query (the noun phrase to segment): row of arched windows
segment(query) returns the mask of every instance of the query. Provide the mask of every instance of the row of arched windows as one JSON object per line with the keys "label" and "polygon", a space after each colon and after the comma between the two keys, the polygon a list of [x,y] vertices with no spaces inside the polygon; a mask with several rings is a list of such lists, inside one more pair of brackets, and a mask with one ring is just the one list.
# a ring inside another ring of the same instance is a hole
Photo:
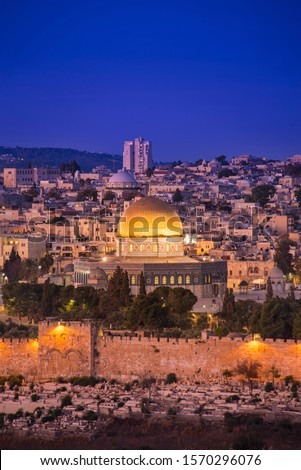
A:
{"label": "row of arched windows", "polygon": [[176,275],[178,276],[172,275],[168,276],[166,275],[162,275],[161,278],[161,283],[160,280],[160,276],[155,274],[154,279],[154,285],[160,285],[158,284],[167,285],[180,285],[184,284],[189,285],[191,284],[191,276],[189,275],[184,276],[182,275]]}
{"label": "row of arched windows", "polygon": [[[199,281],[198,275],[193,278],[190,274],[179,274],[177,275],[161,275],[147,276],[145,281],[149,284],[158,285],[189,285],[193,283],[198,285]],[[140,275],[130,275],[129,281],[131,285],[138,285],[140,281]],[[212,279],[210,274],[202,274],[202,284],[211,284]]]}

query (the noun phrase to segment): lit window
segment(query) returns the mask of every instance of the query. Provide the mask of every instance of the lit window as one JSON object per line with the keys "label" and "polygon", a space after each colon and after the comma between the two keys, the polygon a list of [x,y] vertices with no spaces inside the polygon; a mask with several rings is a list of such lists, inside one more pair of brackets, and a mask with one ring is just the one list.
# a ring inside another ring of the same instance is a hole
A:
{"label": "lit window", "polygon": [[135,285],[135,277],[133,274],[131,277],[131,285]]}
{"label": "lit window", "polygon": [[154,279],[154,285],[158,285],[159,283],[159,276],[155,276]]}
{"label": "lit window", "polygon": [[170,284],[173,285],[175,284],[175,277],[176,276],[172,275],[170,277]]}
{"label": "lit window", "polygon": [[185,280],[186,284],[191,284],[191,279],[190,275],[186,275],[186,276]]}
{"label": "lit window", "polygon": [[182,275],[179,275],[178,278],[178,284],[180,284],[178,285],[183,284],[183,279]]}
{"label": "lit window", "polygon": [[167,276],[163,275],[162,278],[162,284],[165,285],[167,284]]}

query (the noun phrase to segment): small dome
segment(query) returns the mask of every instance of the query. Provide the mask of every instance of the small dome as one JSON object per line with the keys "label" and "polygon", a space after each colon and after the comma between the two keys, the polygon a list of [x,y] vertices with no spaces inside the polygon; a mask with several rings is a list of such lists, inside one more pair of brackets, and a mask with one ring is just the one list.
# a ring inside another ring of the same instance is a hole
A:
{"label": "small dome", "polygon": [[93,267],[91,270],[91,276],[90,276],[92,279],[106,281],[107,279],[105,271],[102,268],[98,267]]}
{"label": "small dome", "polygon": [[270,280],[279,279],[283,280],[284,276],[284,275],[281,269],[275,266],[275,267],[272,268],[269,273],[269,277],[272,279]]}
{"label": "small dome", "polygon": [[118,236],[125,238],[134,237],[132,238],[155,237],[181,237],[183,234],[183,227],[180,218],[175,210],[167,203],[156,197],[149,196],[142,198],[130,206],[124,213],[120,220],[118,228]]}
{"label": "small dome", "polygon": [[137,185],[137,182],[135,178],[130,171],[129,171],[125,169],[121,169],[123,170],[118,170],[118,172],[113,174],[109,180],[107,185],[120,184],[127,184],[129,183]]}
{"label": "small dome", "polygon": [[64,267],[64,272],[74,272],[74,264],[70,263],[68,264]]}

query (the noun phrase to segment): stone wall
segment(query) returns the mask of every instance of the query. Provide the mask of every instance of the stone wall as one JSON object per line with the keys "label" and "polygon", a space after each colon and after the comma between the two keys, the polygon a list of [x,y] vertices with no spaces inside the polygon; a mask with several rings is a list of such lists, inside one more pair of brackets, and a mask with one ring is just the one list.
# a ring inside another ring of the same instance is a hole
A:
{"label": "stone wall", "polygon": [[93,323],[89,322],[50,322],[44,321],[39,324],[39,378],[55,378],[59,376],[65,377],[80,376],[86,375],[87,376],[94,375],[94,336],[96,333]]}
{"label": "stone wall", "polygon": [[269,371],[274,364],[278,369],[282,377],[291,374],[301,380],[301,342],[297,344],[293,341],[276,340],[254,341],[244,342],[240,340],[233,340],[225,338],[221,339],[210,337],[208,341],[178,339],[180,340],[161,338],[160,342],[154,338],[149,338],[108,337],[98,338],[97,347],[99,354],[99,362],[96,369],[96,374],[108,378],[113,378],[126,381],[138,378],[151,376],[165,378],[168,373],[173,372],[182,380],[210,380],[216,378],[221,378],[224,369],[234,369],[239,361],[252,358],[257,360],[262,364],[261,373],[261,379],[266,380],[271,377]]}
{"label": "stone wall", "polygon": [[33,339],[2,339],[0,342],[0,375],[20,374],[34,379],[38,376],[39,370],[38,345],[38,341]]}
{"label": "stone wall", "polygon": [[266,380],[271,378],[269,371],[273,365],[278,368],[282,377],[291,374],[301,381],[301,342],[277,340],[253,341],[246,342],[226,338],[220,339],[211,337],[206,341],[194,339],[187,340],[183,339],[152,338],[117,336],[99,336],[93,322],[75,322],[65,323],[44,321],[39,324],[39,340],[12,340],[7,339],[0,341],[0,375],[21,374],[30,379],[51,379],[59,376],[68,377],[73,376],[94,375],[124,381],[152,376],[164,379],[168,373],[173,372],[182,380],[211,380],[222,377],[223,370],[236,368],[238,362],[246,358],[256,359],[262,364],[261,379]]}

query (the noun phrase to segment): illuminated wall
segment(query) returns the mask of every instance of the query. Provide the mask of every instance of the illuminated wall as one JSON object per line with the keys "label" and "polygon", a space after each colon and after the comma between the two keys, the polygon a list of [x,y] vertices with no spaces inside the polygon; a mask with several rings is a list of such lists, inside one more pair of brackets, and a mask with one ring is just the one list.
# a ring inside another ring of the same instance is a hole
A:
{"label": "illuminated wall", "polygon": [[173,372],[180,378],[184,380],[207,380],[222,379],[222,372],[226,369],[234,369],[239,361],[252,358],[257,360],[262,364],[261,373],[261,380],[271,380],[270,369],[274,365],[278,368],[282,377],[291,374],[301,380],[301,343],[268,340],[264,342],[254,341],[244,343],[240,340],[220,339],[212,337],[206,342],[199,340],[171,339],[167,341],[166,337],[159,341],[153,338],[131,338],[125,337],[121,338],[98,338],[99,363],[96,370],[97,374],[106,377],[127,381],[132,379],[151,376],[165,378],[168,373]]}
{"label": "illuminated wall", "polygon": [[93,323],[87,322],[50,322],[44,321],[39,324],[39,376],[42,378],[55,378],[59,376],[67,377],[76,376],[87,376],[94,375],[94,355],[95,357],[94,344],[96,331]]}
{"label": "illuminated wall", "polygon": [[282,377],[292,374],[296,379],[301,380],[301,342],[279,340],[275,342],[271,340],[244,342],[240,340],[222,339],[211,337],[206,341],[195,339],[160,339],[152,338],[99,336],[94,324],[87,321],[65,323],[44,321],[39,324],[39,340],[11,340],[7,339],[0,341],[0,375],[21,374],[30,380],[89,375],[96,375],[110,379],[114,378],[125,382],[137,378],[150,377],[165,378],[168,373],[173,372],[182,380],[210,380],[222,379],[222,372],[226,369],[234,369],[239,361],[248,358],[256,359],[262,364],[260,380],[271,380],[270,370],[272,366],[278,368]]}

